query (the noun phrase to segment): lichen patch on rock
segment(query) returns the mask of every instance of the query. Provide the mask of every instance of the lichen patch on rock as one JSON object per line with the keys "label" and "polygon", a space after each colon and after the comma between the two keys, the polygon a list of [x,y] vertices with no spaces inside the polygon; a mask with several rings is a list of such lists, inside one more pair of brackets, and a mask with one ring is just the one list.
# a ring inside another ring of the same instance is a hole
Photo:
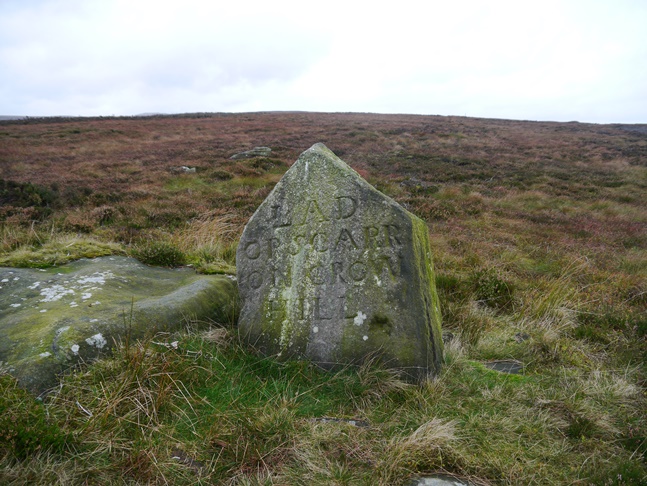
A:
{"label": "lichen patch on rock", "polygon": [[80,361],[87,362],[108,351],[115,340],[128,331],[133,339],[158,330],[166,331],[180,328],[188,319],[221,321],[236,313],[237,291],[235,284],[225,277],[200,275],[189,269],[168,269],[148,267],[131,258],[120,257],[79,260],[63,267],[45,270],[0,268],[0,279],[5,280],[0,297],[0,360],[7,363],[24,386],[38,393],[56,384],[56,374]]}
{"label": "lichen patch on rock", "polygon": [[237,250],[237,276],[243,304],[239,326],[244,337],[266,354],[309,359],[327,368],[348,364],[359,364],[369,356],[379,355],[387,366],[402,370],[405,377],[416,381],[439,371],[442,354],[439,308],[434,279],[428,233],[425,223],[371,186],[322,144],[317,144],[301,155],[254,214],[245,228]]}

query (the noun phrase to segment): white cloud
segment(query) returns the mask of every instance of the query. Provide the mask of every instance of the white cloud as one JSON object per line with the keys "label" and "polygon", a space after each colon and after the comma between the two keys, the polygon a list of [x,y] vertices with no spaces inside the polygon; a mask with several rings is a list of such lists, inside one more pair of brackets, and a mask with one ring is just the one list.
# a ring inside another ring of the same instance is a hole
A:
{"label": "white cloud", "polygon": [[647,51],[647,6],[640,1],[618,0],[614,2],[545,0],[541,2],[497,1],[401,1],[396,4],[331,0],[325,4],[290,1],[158,1],[4,0],[0,6],[0,114],[51,115],[102,115],[153,112],[296,110],[401,112],[560,120],[646,122]]}

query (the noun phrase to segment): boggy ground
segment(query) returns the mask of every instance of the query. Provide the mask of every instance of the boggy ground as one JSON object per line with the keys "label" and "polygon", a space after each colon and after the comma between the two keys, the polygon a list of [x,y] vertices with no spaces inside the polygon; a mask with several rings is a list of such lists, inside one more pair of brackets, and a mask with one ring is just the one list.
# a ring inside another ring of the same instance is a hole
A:
{"label": "boggy ground", "polygon": [[[14,484],[145,483],[262,484],[400,484],[423,471],[447,471],[483,484],[644,484],[647,480],[646,452],[647,210],[647,125],[599,125],[400,115],[295,113],[205,114],[147,118],[37,119],[0,123],[0,266],[48,266],[84,256],[129,253],[148,263],[168,266],[188,264],[205,273],[234,271],[235,244],[246,221],[300,152],[321,141],[377,187],[428,222],[447,339],[444,372],[421,388],[406,386],[375,364],[331,375],[303,363],[283,364],[259,357],[238,343],[233,320],[207,334],[186,333],[124,344],[116,356],[65,378],[61,389],[42,405],[17,388],[8,374],[0,377],[0,482]],[[482,365],[497,358],[522,362],[523,374],[506,376]],[[259,146],[273,148],[270,157],[230,160],[230,155]],[[321,417],[356,418],[369,427],[355,427],[343,421],[319,421]]]}

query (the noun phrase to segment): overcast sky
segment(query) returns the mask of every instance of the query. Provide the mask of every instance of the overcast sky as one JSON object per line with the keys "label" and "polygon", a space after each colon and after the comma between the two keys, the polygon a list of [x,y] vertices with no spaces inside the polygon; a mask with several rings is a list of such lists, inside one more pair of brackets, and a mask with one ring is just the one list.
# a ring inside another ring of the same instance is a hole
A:
{"label": "overcast sky", "polygon": [[429,0],[425,1],[287,0],[0,0],[0,115],[56,116],[131,115],[145,113],[225,112],[287,110],[433,114],[535,120],[647,123],[647,0]]}

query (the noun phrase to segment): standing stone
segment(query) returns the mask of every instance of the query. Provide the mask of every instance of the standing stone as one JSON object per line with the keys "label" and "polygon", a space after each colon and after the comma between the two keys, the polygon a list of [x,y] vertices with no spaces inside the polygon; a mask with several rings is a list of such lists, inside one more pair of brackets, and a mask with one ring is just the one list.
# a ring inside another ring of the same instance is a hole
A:
{"label": "standing stone", "polygon": [[278,355],[284,358],[306,358],[327,369],[346,364],[359,364],[368,357],[378,356],[386,366],[401,370],[408,381],[419,381],[439,371],[442,357],[442,346],[439,305],[435,285],[428,231],[424,222],[375,189],[323,144],[316,144],[300,156],[253,215],[243,232],[237,251],[237,273],[242,304],[239,327],[244,338],[267,355]]}

